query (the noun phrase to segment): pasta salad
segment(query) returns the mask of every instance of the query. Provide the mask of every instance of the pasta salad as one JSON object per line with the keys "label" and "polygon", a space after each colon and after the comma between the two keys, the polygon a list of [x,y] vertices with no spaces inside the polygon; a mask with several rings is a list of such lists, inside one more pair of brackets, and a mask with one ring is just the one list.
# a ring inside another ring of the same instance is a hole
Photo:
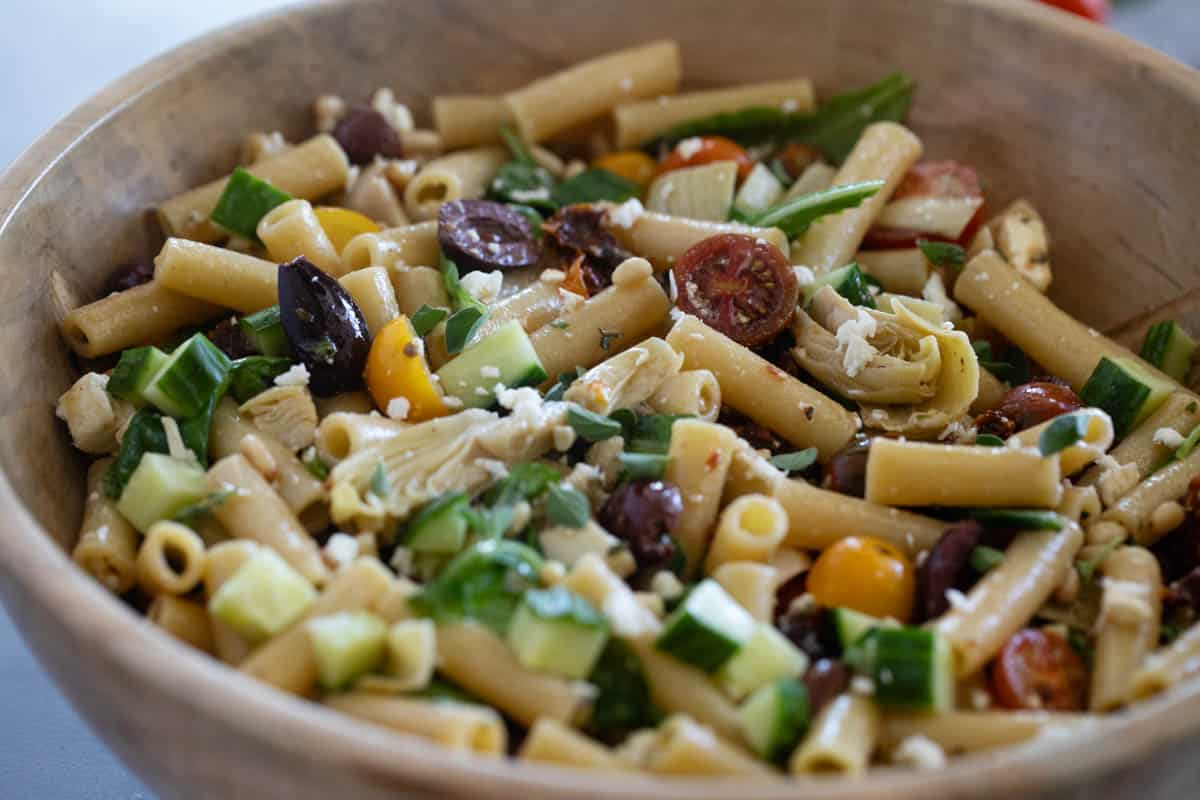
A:
{"label": "pasta salad", "polygon": [[428,129],[386,88],[365,102],[328,95],[316,99],[311,139],[253,132],[233,173],[159,204],[165,242],[153,259],[120,268],[106,296],[69,312],[61,326],[84,371],[56,407],[78,449],[94,457],[75,562],[170,635],[275,688],[455,750],[596,769],[635,769],[664,774],[860,774],[877,763],[936,769],[953,756],[1068,731],[1200,673],[1199,398],[1185,385],[1197,344],[1174,320],[1157,322],[1137,355],[1061,311],[1046,295],[1053,278],[1048,227],[1030,200],[999,203],[973,167],[929,154],[905,121],[916,86],[903,72],[819,103],[807,78],[682,93],[679,47],[666,40],[591,59],[502,95],[436,96]]}

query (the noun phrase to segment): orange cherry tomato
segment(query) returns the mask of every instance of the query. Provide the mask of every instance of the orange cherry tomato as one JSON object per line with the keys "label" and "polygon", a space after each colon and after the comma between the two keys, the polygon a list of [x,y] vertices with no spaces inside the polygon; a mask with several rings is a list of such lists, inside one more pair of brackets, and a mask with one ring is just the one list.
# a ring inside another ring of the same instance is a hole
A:
{"label": "orange cherry tomato", "polygon": [[1030,709],[1044,709],[1058,711],[1078,711],[1084,709],[1086,689],[1088,679],[1085,667],[1079,656],[1062,637],[1046,633],[1038,629],[1028,628],[1016,633],[1008,640],[993,664],[990,685],[993,698],[1000,707],[1013,710]]}
{"label": "orange cherry tomato", "polygon": [[916,585],[913,565],[905,554],[889,543],[873,537],[851,536],[836,542],[821,553],[808,574],[807,589],[819,605],[827,607],[845,607],[873,616],[907,622],[912,616]]}
{"label": "orange cherry tomato", "polygon": [[[936,162],[920,162],[910,169],[892,196],[892,201],[910,197],[984,198],[978,174],[973,168],[952,160]],[[918,239],[943,240],[943,237],[906,228],[894,228],[875,226],[868,233],[862,246],[867,249],[899,249],[916,247]],[[969,245],[984,220],[985,204],[981,204],[956,243],[965,246]]]}
{"label": "orange cherry tomato", "polygon": [[661,174],[686,167],[694,167],[721,161],[733,161],[737,163],[739,179],[744,179],[754,167],[755,163],[748,153],[734,141],[721,136],[702,136],[682,140],[659,162],[657,174]]}
{"label": "orange cherry tomato", "polygon": [[595,168],[604,169],[642,187],[647,186],[656,174],[657,164],[651,157],[640,151],[627,150],[616,152],[600,157],[591,165]]}

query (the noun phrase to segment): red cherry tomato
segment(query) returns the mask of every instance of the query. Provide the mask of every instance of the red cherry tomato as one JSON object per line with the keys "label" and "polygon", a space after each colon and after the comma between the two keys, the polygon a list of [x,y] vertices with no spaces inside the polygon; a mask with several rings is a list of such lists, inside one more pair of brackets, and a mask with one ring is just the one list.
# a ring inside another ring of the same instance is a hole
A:
{"label": "red cherry tomato", "polygon": [[744,149],[732,140],[718,136],[702,136],[682,140],[668,153],[664,156],[658,167],[657,175],[687,167],[699,166],[721,161],[733,161],[737,163],[739,179],[744,179],[754,167],[755,162]]}
{"label": "red cherry tomato", "polygon": [[[891,199],[896,200],[912,197],[981,198],[983,194],[978,175],[973,168],[952,160],[936,162],[920,162],[910,169]],[[918,239],[945,240],[939,236],[906,228],[892,228],[876,226],[868,232],[863,245],[865,249],[898,249],[915,247]],[[985,208],[982,204],[956,242],[964,246],[968,245],[983,222]]]}
{"label": "red cherry tomato", "polygon": [[721,234],[701,241],[685,252],[672,269],[678,294],[677,305],[685,312],[696,316],[708,325],[747,347],[754,347],[770,341],[792,320],[799,297],[799,284],[789,261],[776,247],[761,239],[741,234]]}
{"label": "red cherry tomato", "polygon": [[1109,0],[1040,0],[1045,4],[1067,11],[1097,22],[1106,22],[1109,11]]}
{"label": "red cherry tomato", "polygon": [[1082,660],[1062,637],[1046,633],[1029,627],[1013,635],[1006,643],[993,665],[991,675],[991,693],[997,704],[1007,710],[1042,709],[1057,711],[1077,711],[1085,708],[1085,696],[1088,677]]}

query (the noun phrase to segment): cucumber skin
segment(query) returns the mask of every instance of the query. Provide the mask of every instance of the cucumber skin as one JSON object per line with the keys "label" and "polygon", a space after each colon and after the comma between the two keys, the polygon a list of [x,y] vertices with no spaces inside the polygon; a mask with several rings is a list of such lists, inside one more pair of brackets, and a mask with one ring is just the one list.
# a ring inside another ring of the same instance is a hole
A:
{"label": "cucumber skin", "polygon": [[834,631],[844,653],[859,641],[871,630],[880,626],[881,620],[842,606],[829,610]]}
{"label": "cucumber skin", "polygon": [[291,349],[282,325],[279,306],[273,306],[238,319],[238,325],[242,332],[262,355],[273,357],[290,357]]}
{"label": "cucumber skin", "polygon": [[1123,437],[1134,425],[1151,392],[1151,388],[1130,374],[1118,363],[1106,357],[1101,359],[1080,392],[1080,398],[1084,405],[1098,407],[1110,414],[1117,438]]}
{"label": "cucumber skin", "polygon": [[875,698],[881,705],[919,710],[944,710],[949,704],[945,687],[953,685],[953,674],[944,674],[952,669],[952,660],[948,658],[948,643],[934,632],[916,628],[880,628],[875,632],[875,667],[874,672]]}
{"label": "cucumber skin", "polygon": [[213,394],[221,391],[231,368],[231,363],[227,356],[202,334],[197,334],[178,346],[169,359],[146,387],[145,394],[155,406],[168,415],[178,418],[191,418],[201,413],[211,401]]}
{"label": "cucumber skin", "polygon": [[[460,354],[437,371],[441,387],[448,394],[461,400],[465,408],[492,408],[499,402],[490,388],[499,382],[509,388],[541,384],[548,376],[528,338],[517,320],[507,323],[467,348]],[[515,374],[509,371],[509,364],[505,363],[511,349],[518,349],[531,358],[523,371]],[[499,368],[500,376],[482,379],[480,369],[490,365]],[[496,353],[497,347],[513,339],[511,347]],[[486,396],[476,393],[477,386],[487,390]]]}
{"label": "cucumber skin", "polygon": [[655,648],[711,674],[715,672],[737,653],[741,644],[718,633],[696,621],[689,615],[681,615],[675,622],[666,628],[655,643]]}
{"label": "cucumber skin", "polygon": [[142,394],[168,359],[167,355],[153,345],[126,350],[122,353],[119,361],[112,371],[107,387],[108,394],[131,403],[139,407],[145,406],[148,402]]}
{"label": "cucumber skin", "polygon": [[1146,361],[1177,380],[1181,381],[1185,380],[1190,369],[1192,359],[1197,347],[1196,343],[1173,319],[1154,324],[1148,331],[1139,355]]}

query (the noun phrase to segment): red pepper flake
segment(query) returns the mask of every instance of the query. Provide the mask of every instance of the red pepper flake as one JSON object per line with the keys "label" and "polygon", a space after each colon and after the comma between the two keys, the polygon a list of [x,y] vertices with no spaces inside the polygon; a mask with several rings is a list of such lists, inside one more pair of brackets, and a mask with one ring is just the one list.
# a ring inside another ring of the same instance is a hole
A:
{"label": "red pepper flake", "polygon": [[714,449],[707,458],[704,464],[709,471],[716,470],[720,463],[720,452]]}

